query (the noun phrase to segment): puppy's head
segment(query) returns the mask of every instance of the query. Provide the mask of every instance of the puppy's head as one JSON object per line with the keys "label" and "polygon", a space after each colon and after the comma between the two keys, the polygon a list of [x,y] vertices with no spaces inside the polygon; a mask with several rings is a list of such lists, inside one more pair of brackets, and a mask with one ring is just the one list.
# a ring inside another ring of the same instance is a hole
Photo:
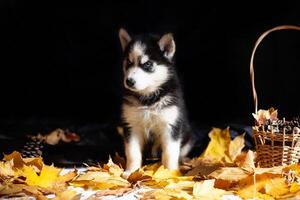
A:
{"label": "puppy's head", "polygon": [[121,28],[119,32],[119,37],[124,54],[123,66],[124,76],[124,87],[132,91],[145,95],[151,94],[153,92],[159,89],[161,85],[165,83],[169,79],[172,66],[173,59],[175,52],[175,43],[172,34],[166,34],[161,37],[150,35],[142,35],[131,38],[125,30]]}

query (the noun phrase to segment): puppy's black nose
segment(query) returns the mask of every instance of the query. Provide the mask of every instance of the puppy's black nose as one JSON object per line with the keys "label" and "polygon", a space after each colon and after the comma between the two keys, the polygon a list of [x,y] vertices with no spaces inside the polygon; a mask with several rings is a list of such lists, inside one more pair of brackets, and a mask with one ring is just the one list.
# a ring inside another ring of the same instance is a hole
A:
{"label": "puppy's black nose", "polygon": [[131,78],[128,78],[126,81],[127,86],[132,87],[134,86],[135,82],[135,80]]}

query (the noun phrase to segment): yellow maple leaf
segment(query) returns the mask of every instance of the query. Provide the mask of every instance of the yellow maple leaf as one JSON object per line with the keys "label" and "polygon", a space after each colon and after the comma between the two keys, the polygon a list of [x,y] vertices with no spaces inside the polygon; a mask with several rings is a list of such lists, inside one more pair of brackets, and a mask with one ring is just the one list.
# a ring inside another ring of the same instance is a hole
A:
{"label": "yellow maple leaf", "polygon": [[140,181],[145,185],[149,186],[153,188],[162,188],[167,187],[171,185],[175,185],[181,183],[179,182],[191,181],[193,180],[193,176],[181,176],[180,172],[177,170],[171,170],[166,168],[162,165],[159,163],[155,163],[153,164],[147,165],[140,169],[130,175],[128,179],[130,183],[135,183],[138,181]]}
{"label": "yellow maple leaf", "polygon": [[164,187],[167,189],[176,189],[187,190],[192,189],[195,183],[194,181],[188,181],[184,180],[184,181],[179,180],[178,182],[171,183]]}
{"label": "yellow maple leaf", "polygon": [[[264,188],[265,184],[266,184],[266,180],[262,181],[254,182],[252,178],[252,183],[251,183],[245,187],[239,188],[237,192],[239,196],[245,199],[264,199],[259,191]],[[265,196],[271,197],[269,194]],[[257,197],[260,196],[259,198]],[[269,198],[271,199],[273,198]]]}
{"label": "yellow maple leaf", "polygon": [[217,161],[226,160],[224,161],[229,162],[231,161],[230,157],[225,153],[228,152],[228,151],[231,140],[230,135],[229,128],[222,130],[217,128],[213,128],[211,132],[209,134],[210,139],[211,139],[206,149],[202,154],[200,157],[209,157]]}
{"label": "yellow maple leaf", "polygon": [[156,163],[155,163],[143,166],[141,170],[143,171],[145,175],[152,176],[153,176],[153,175],[161,165],[162,164],[158,162]]}
{"label": "yellow maple leaf", "polygon": [[262,180],[259,181],[254,184],[248,186],[238,191],[238,193],[242,198],[249,199],[258,199],[256,198],[263,199],[275,199],[281,196],[289,193],[289,188],[287,184],[285,182],[284,178],[280,177],[276,177],[274,178],[269,178]]}
{"label": "yellow maple leaf", "polygon": [[241,134],[243,135],[240,135],[236,137],[231,141],[230,141],[228,153],[230,158],[232,162],[235,161],[236,157],[240,154],[241,154],[242,150],[243,149],[245,145],[244,146],[245,141],[244,138],[245,134]]}
{"label": "yellow maple leaf", "polygon": [[153,199],[170,200],[186,200],[193,199],[193,196],[189,194],[188,193],[188,192],[181,190],[174,189],[170,189],[166,188],[167,189],[158,189],[147,192],[144,195],[141,199],[144,200]]}
{"label": "yellow maple leaf", "polygon": [[293,182],[290,187],[290,192],[292,193],[296,193],[300,191],[300,184],[296,182]]}
{"label": "yellow maple leaf", "polygon": [[46,188],[48,187],[52,187],[58,179],[59,178],[59,174],[61,171],[62,170],[54,167],[55,166],[50,166],[44,165],[39,175],[36,172],[33,167],[29,167],[25,165],[23,168],[22,173],[23,176],[26,177],[26,181],[25,181],[28,185],[44,187]]}
{"label": "yellow maple leaf", "polygon": [[[239,182],[239,186],[238,193],[242,198],[249,199],[268,199],[267,197],[271,197],[269,199],[271,199],[276,198],[289,192],[289,188],[285,182],[285,180],[282,176],[281,174],[277,174],[265,173],[263,174],[256,174],[254,180],[254,175],[250,176]],[[257,197],[260,196],[259,198]]]}
{"label": "yellow maple leaf", "polygon": [[295,172],[297,174],[295,175],[300,175],[300,164],[296,163],[298,164],[292,164],[287,166],[282,170],[285,172],[287,172],[291,170]]}
{"label": "yellow maple leaf", "polygon": [[279,177],[275,177],[277,178],[269,179],[267,182],[265,186],[265,193],[270,195],[276,198],[277,198],[282,195],[289,193],[289,187],[286,183],[285,178]]}
{"label": "yellow maple leaf", "polygon": [[156,171],[153,175],[152,177],[155,179],[166,179],[175,178],[179,176],[180,176],[180,172],[177,170],[172,170],[165,168],[162,164]]}

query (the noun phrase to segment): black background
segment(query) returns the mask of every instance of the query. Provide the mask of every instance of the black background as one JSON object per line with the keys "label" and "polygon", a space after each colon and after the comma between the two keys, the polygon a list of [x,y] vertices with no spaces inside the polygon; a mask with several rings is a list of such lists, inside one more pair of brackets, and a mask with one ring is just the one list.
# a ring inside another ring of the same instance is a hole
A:
{"label": "black background", "polygon": [[[183,82],[186,100],[191,120],[199,126],[213,126],[217,124],[235,123],[252,124],[251,114],[254,110],[250,85],[249,64],[252,48],[256,40],[262,32],[277,25],[287,24],[300,25],[300,6],[295,2],[284,1],[264,3],[252,1],[241,1],[237,3],[200,3],[203,1],[162,1],[158,0],[122,1],[74,2],[2,0],[0,13],[1,27],[0,50],[0,90],[1,94],[0,115],[2,121],[47,120],[70,120],[76,123],[87,123],[92,122],[101,123],[117,120],[119,115],[121,72],[121,49],[118,38],[118,30],[122,26],[132,34],[148,32],[160,34],[173,32],[177,46],[177,67]],[[261,108],[275,107],[280,109],[281,116],[299,116],[300,32],[294,31],[282,31],[273,34],[265,40],[259,49],[256,59],[256,81]]]}

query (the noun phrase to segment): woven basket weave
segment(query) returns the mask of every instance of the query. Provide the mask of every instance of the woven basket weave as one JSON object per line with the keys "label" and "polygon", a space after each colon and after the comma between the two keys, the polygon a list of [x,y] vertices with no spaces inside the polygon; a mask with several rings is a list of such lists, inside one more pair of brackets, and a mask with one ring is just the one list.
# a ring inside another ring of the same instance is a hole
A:
{"label": "woven basket weave", "polygon": [[[293,164],[298,162],[300,158],[300,134],[292,132],[293,133],[287,133],[285,128],[280,132],[273,132],[273,130],[265,130],[264,125],[257,125],[253,127],[253,135],[255,143],[257,154],[257,162],[260,167],[271,167],[285,165]],[[300,27],[296,26],[288,25],[281,25],[273,28],[263,33],[258,39],[255,44],[254,48],[252,52],[250,64],[250,76],[252,84],[252,89],[254,101],[255,109],[256,114],[258,110],[258,102],[257,93],[255,87],[254,64],[253,65],[255,53],[257,48],[263,39],[270,33],[275,31],[284,30],[296,30],[300,31]]]}

